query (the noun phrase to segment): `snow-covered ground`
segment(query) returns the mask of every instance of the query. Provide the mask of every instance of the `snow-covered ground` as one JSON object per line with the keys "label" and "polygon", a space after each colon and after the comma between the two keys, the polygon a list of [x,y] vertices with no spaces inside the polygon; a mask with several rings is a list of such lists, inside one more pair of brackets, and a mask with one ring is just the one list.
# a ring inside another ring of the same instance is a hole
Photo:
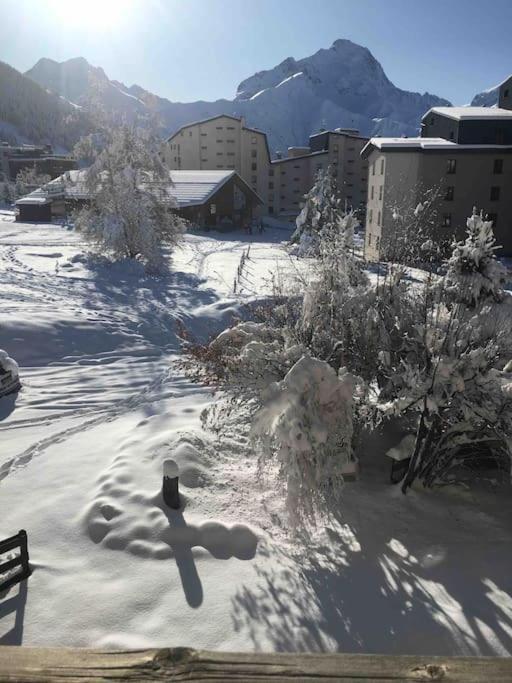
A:
{"label": "snow-covered ground", "polygon": [[[512,503],[504,490],[412,492],[405,497],[388,484],[388,465],[376,454],[388,447],[376,438],[366,444],[360,481],[346,485],[341,525],[317,530],[308,544],[283,528],[283,493],[273,480],[258,481],[254,454],[246,441],[246,425],[232,423],[220,438],[201,425],[201,411],[215,400],[211,389],[192,383],[179,368],[178,320],[202,340],[221,329],[239,312],[241,302],[269,293],[272,272],[291,266],[281,243],[288,233],[276,230],[257,235],[227,234],[187,235],[184,247],[175,253],[170,276],[149,278],[134,265],[102,265],[85,259],[79,238],[64,226],[16,224],[8,212],[0,216],[0,346],[19,362],[23,388],[19,395],[0,399],[0,539],[26,528],[33,573],[28,581],[0,596],[0,644],[104,646],[184,645],[216,649],[346,651],[434,654],[512,654]],[[160,495],[163,462],[170,457],[178,461],[184,506],[178,513],[164,507]],[[250,254],[236,296],[232,288],[240,260],[250,243]]]}

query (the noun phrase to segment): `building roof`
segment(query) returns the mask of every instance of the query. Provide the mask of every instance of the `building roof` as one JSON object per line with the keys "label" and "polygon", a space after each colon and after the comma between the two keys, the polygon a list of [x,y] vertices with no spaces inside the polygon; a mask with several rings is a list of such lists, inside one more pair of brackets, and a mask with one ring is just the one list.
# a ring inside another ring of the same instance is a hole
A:
{"label": "building roof", "polygon": [[[236,177],[238,182],[262,204],[261,199],[253,189],[233,170],[193,170],[189,171],[181,170],[173,170],[169,172],[171,184],[168,190],[168,195],[176,204],[178,208],[203,205],[232,178]],[[16,201],[16,205],[39,204],[49,203],[53,200],[73,200],[86,199],[90,196],[86,184],[86,170],[72,170],[51,181],[47,184],[24,197]]]}
{"label": "building roof", "polygon": [[318,150],[320,151],[311,152],[307,154],[294,156],[284,157],[280,159],[276,159],[271,161],[272,165],[295,161],[304,159],[328,154],[328,150]]}
{"label": "building roof", "polygon": [[508,119],[512,120],[512,110],[503,109],[496,107],[468,106],[466,107],[434,107],[427,111],[422,118],[423,120],[433,113],[442,115],[458,121],[465,120],[477,120],[482,119],[491,120]]}
{"label": "building roof", "polygon": [[375,137],[370,139],[361,152],[361,156],[367,156],[370,152],[372,147],[383,151],[398,150],[415,150],[419,151],[428,150],[439,150],[452,151],[473,150],[477,151],[494,150],[512,150],[512,146],[504,145],[470,144],[460,144],[443,138],[415,137]]}

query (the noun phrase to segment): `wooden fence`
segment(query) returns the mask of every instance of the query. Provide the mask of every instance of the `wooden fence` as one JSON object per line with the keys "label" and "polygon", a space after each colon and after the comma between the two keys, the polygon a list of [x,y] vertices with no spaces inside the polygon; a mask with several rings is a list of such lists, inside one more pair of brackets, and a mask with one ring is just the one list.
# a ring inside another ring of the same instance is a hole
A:
{"label": "wooden fence", "polygon": [[[20,530],[17,535],[8,538],[0,542],[0,593],[13,585],[27,578],[31,573],[29,565],[29,560],[27,542],[27,535],[25,530]],[[2,556],[11,551],[19,548],[19,554],[13,558],[2,562]],[[2,575],[20,566],[20,570],[2,581]]]}
{"label": "wooden fence", "polygon": [[324,683],[335,682],[346,683],[442,681],[446,683],[510,683],[512,679],[512,659],[488,657],[447,657],[341,654],[302,654],[230,653],[199,651],[185,648],[120,651],[81,649],[55,649],[0,646],[0,680],[16,683],[40,683],[52,681],[75,683],[138,681],[155,682],[159,681],[190,682],[216,681],[220,683],[293,682]]}

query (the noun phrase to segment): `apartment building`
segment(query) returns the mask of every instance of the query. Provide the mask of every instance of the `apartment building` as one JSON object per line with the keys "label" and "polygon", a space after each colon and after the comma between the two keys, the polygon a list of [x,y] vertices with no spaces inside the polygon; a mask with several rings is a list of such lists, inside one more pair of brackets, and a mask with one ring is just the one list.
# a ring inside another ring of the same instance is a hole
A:
{"label": "apartment building", "polygon": [[235,170],[241,177],[261,199],[263,209],[258,209],[259,213],[265,212],[268,205],[268,188],[269,168],[271,160],[266,134],[261,131],[246,126],[243,118],[239,118],[228,115],[220,115],[215,117],[183,126],[166,141],[163,147],[163,158],[170,170]]}
{"label": "apartment building", "polygon": [[366,203],[367,177],[368,167],[367,161],[361,157],[361,151],[369,139],[360,136],[355,129],[340,129],[333,131],[323,131],[309,137],[309,146],[289,148],[287,157],[273,161],[269,173],[273,174],[269,181],[269,198],[268,213],[277,215],[281,218],[293,220],[302,207],[304,195],[312,188],[319,170],[325,170],[330,167],[336,178],[341,199],[348,209],[359,209],[364,207]]}
{"label": "apartment building", "polygon": [[164,143],[163,157],[170,170],[236,170],[262,200],[262,206],[258,211],[259,215],[271,215],[281,219],[293,221],[303,206],[304,196],[312,187],[318,170],[331,166],[337,178],[341,197],[348,207],[358,208],[366,204],[367,163],[359,154],[369,138],[360,137],[357,130],[340,128],[333,131],[326,131],[310,136],[308,146],[288,148],[288,157],[271,160],[266,133],[246,126],[243,119],[227,115],[221,115],[183,126]]}
{"label": "apartment building", "polygon": [[426,190],[435,190],[435,236],[439,239],[464,238],[466,221],[474,205],[493,221],[495,233],[502,255],[512,255],[512,76],[500,86],[500,107],[436,107],[425,114],[422,120],[421,138],[372,138],[360,153],[369,165],[365,244],[365,256],[370,260],[377,260],[385,254],[386,245],[392,237],[397,225],[393,214],[396,208],[413,207],[422,201]]}

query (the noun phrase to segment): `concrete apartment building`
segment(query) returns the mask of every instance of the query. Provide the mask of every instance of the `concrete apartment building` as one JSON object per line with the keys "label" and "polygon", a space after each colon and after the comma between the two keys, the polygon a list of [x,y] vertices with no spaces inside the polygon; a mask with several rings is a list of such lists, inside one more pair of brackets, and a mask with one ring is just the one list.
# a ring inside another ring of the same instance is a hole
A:
{"label": "concrete apartment building", "polygon": [[293,221],[302,208],[304,195],[312,188],[317,171],[331,166],[338,179],[341,199],[350,207],[359,208],[366,204],[367,161],[361,157],[360,152],[369,139],[359,136],[358,131],[351,129],[337,129],[333,131],[325,131],[309,137],[309,146],[289,148],[287,157],[271,160],[266,133],[245,125],[244,119],[226,115],[219,116],[183,126],[166,141],[163,147],[163,157],[170,170],[236,170],[262,201],[257,215],[270,215],[280,219]]}
{"label": "concrete apartment building", "polygon": [[258,130],[245,126],[244,119],[226,115],[220,115],[206,120],[188,124],[182,127],[167,140],[163,148],[164,161],[170,170],[235,170],[259,197],[264,208],[268,207],[268,195],[270,156],[266,134]]}
{"label": "concrete apartment building", "polygon": [[397,227],[392,213],[406,204],[411,208],[421,202],[425,191],[432,189],[438,192],[435,207],[436,234],[439,239],[463,238],[466,227],[466,220],[474,205],[493,221],[494,230],[503,255],[512,255],[512,76],[500,85],[499,107],[436,107],[426,113],[422,119],[421,138],[372,138],[362,151],[362,157],[369,162],[367,211],[366,216],[365,255],[370,261],[385,257],[385,248]]}
{"label": "concrete apartment building", "polygon": [[273,175],[269,197],[268,213],[293,220],[303,204],[303,197],[312,187],[319,170],[331,167],[337,179],[341,199],[348,208],[359,209],[364,207],[366,203],[368,165],[366,159],[362,158],[361,152],[369,139],[358,135],[356,129],[339,129],[332,131],[324,131],[310,136],[308,147],[293,147],[288,149],[288,157],[272,161],[270,171]]}

